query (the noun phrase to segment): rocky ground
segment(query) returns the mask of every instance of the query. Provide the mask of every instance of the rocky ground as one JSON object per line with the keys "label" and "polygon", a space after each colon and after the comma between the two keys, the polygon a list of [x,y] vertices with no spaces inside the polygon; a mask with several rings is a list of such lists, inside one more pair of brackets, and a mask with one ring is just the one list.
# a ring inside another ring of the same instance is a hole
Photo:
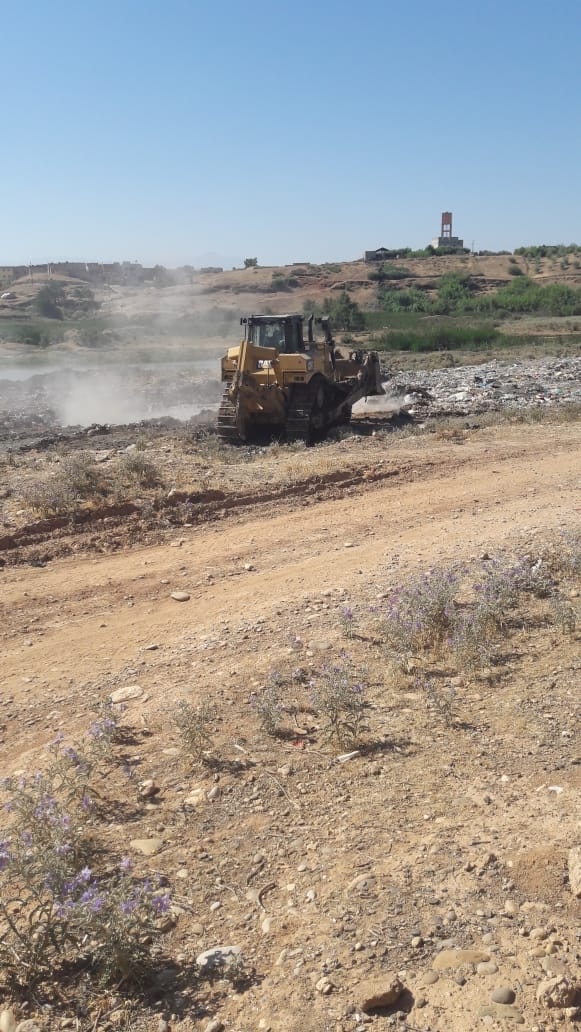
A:
{"label": "rocky ground", "polygon": [[[92,706],[112,698],[124,732],[101,788],[111,807],[96,826],[106,866],[132,855],[137,876],[161,877],[171,893],[171,911],[156,933],[154,970],[139,994],[93,985],[80,995],[71,975],[24,995],[8,983],[2,991],[2,1032],[28,1020],[40,1028],[191,1030],[342,1030],[398,1028],[436,1032],[520,1026],[545,1032],[575,1022],[581,1002],[581,906],[576,857],[581,841],[579,723],[580,634],[542,598],[526,598],[507,623],[485,667],[467,668],[449,653],[418,649],[402,663],[385,636],[385,619],[391,593],[419,572],[462,564],[477,581],[491,562],[523,557],[547,570],[553,588],[579,620],[579,568],[558,560],[578,541],[580,502],[579,359],[520,367],[482,367],[395,378],[394,393],[417,411],[411,428],[396,430],[379,412],[365,418],[359,433],[315,447],[222,448],[209,428],[192,434],[187,426],[95,427],[92,436],[71,430],[48,449],[29,432],[2,465],[2,775],[34,771],[46,763],[46,747],[60,731],[68,744],[86,737]],[[313,692],[334,665],[363,687],[365,726],[354,741],[335,740]],[[74,451],[89,451],[100,471],[91,496],[44,515],[31,505],[31,485],[57,479]],[[176,705],[213,705],[204,755],[188,753]],[[284,715],[276,736],[269,734],[255,703],[278,679],[283,686]],[[120,481],[124,455],[145,454],[157,472],[151,485]],[[535,413],[540,403],[551,409],[541,421],[514,422],[521,399]],[[490,398],[510,410],[499,425],[482,417]],[[456,422],[431,422],[425,404],[460,414]]]}

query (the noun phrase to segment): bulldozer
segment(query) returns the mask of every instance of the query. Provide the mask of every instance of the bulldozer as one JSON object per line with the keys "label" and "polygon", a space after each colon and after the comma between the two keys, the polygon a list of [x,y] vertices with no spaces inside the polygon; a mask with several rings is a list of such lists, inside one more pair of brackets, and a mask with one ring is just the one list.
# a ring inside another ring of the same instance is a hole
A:
{"label": "bulldozer", "polygon": [[[350,351],[346,356],[335,345],[329,317],[290,315],[252,315],[240,319],[244,337],[240,344],[229,349],[221,364],[221,375],[224,391],[218,415],[218,433],[223,440],[234,443],[249,441],[261,431],[284,437],[287,442],[301,440],[308,444],[324,437],[330,428],[350,422],[352,405],[361,398],[385,393],[382,384],[378,352]],[[323,331],[317,340],[314,334],[314,323]]]}

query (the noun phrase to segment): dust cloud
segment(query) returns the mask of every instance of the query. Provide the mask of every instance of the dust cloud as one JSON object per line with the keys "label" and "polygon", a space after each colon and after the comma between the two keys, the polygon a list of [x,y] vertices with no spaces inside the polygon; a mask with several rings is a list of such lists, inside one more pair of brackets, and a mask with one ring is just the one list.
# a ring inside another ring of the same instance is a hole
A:
{"label": "dust cloud", "polygon": [[203,410],[217,408],[221,391],[216,370],[193,362],[185,363],[151,363],[143,367],[127,366],[113,368],[101,365],[85,370],[79,370],[54,380],[47,392],[58,421],[64,426],[76,425],[87,426],[95,423],[124,424],[166,417],[185,420],[197,415]]}
{"label": "dust cloud", "polygon": [[[354,404],[352,411],[354,416],[362,416],[366,415],[373,416],[385,415],[396,416],[402,413],[409,413],[413,406],[415,399],[408,395],[391,395],[387,394],[362,399]],[[382,384],[384,391],[388,391],[390,386],[389,381]]]}
{"label": "dust cloud", "polygon": [[186,420],[218,408],[221,393],[220,358],[239,337],[239,317],[233,308],[215,306],[198,279],[178,286],[104,285],[95,290],[96,306],[87,318],[80,313],[62,323],[62,340],[41,348],[11,344],[0,350],[0,428],[6,436],[29,420],[39,428],[101,425],[119,425],[163,418]]}
{"label": "dust cloud", "polygon": [[92,356],[92,365],[54,369],[54,357],[45,371],[36,361],[33,374],[22,368],[3,371],[0,366],[0,422],[7,432],[16,423],[23,426],[27,421],[47,427],[86,427],[96,424],[121,425],[155,419],[169,418],[187,420],[205,411],[211,412],[217,409],[222,389],[219,377],[219,355],[214,362],[152,362],[140,364],[125,364]]}

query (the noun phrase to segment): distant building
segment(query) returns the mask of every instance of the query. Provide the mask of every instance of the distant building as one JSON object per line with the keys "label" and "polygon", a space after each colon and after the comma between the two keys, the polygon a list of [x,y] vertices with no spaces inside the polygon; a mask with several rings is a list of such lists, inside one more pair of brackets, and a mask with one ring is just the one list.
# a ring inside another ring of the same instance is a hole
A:
{"label": "distant building", "polygon": [[434,248],[445,249],[464,249],[464,240],[452,235],[452,212],[443,212],[441,216],[441,234],[438,238],[434,238],[431,243]]}
{"label": "distant building", "polygon": [[367,262],[379,262],[394,257],[394,251],[387,248],[381,247],[377,249],[369,251],[365,251],[364,260]]}

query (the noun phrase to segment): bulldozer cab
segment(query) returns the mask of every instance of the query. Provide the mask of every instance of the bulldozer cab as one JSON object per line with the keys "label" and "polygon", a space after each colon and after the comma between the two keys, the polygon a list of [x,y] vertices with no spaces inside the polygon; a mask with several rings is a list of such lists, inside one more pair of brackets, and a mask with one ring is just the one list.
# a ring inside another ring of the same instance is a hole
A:
{"label": "bulldozer cab", "polygon": [[275,348],[279,353],[292,354],[305,351],[306,349],[303,337],[303,320],[301,316],[252,316],[242,321],[245,326],[245,338],[251,343],[260,347]]}

